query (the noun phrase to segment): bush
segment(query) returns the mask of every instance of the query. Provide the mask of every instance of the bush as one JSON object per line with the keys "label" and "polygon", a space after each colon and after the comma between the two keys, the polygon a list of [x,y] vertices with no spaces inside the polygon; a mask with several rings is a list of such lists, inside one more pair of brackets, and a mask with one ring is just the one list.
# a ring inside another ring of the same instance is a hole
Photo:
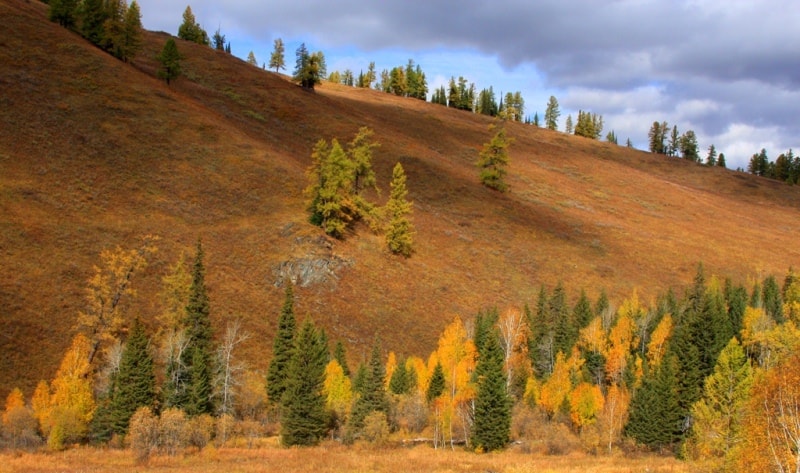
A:
{"label": "bush", "polygon": [[159,424],[159,446],[164,453],[171,456],[176,455],[186,444],[186,437],[187,423],[185,414],[182,410],[175,408],[171,408],[162,412]]}
{"label": "bush", "polygon": [[16,406],[4,413],[3,420],[3,428],[2,435],[5,445],[14,449],[29,449],[37,447],[42,443],[40,438],[37,434],[37,429],[38,423],[31,409],[24,406]]}
{"label": "bush", "polygon": [[235,418],[229,414],[223,414],[216,420],[215,431],[215,442],[218,447],[224,446],[228,439],[237,434],[237,424]]}
{"label": "bush", "polygon": [[88,428],[77,409],[68,407],[56,406],[52,411],[49,418],[50,426],[47,442],[48,447],[53,450],[60,450],[64,449],[66,445],[78,442],[84,438],[88,432]]}
{"label": "bush", "polygon": [[364,439],[374,445],[384,445],[388,439],[389,435],[389,427],[386,416],[383,412],[375,411],[365,417],[364,422],[363,433]]}
{"label": "bush", "polygon": [[204,414],[199,416],[192,418],[186,423],[185,434],[185,439],[188,446],[197,447],[200,451],[208,444],[211,439],[214,429],[214,418],[208,414]]}
{"label": "bush", "polygon": [[137,461],[140,462],[146,462],[153,451],[157,450],[159,443],[159,419],[154,415],[149,407],[140,407],[133,415],[130,420],[128,435],[127,439]]}

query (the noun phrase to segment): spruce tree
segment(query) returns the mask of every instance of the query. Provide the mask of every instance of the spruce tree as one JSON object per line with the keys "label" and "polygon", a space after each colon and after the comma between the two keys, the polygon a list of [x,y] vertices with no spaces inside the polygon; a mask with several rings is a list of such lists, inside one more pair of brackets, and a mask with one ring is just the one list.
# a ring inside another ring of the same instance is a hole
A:
{"label": "spruce tree", "polygon": [[411,381],[409,371],[406,367],[404,362],[399,362],[392,374],[389,384],[389,390],[392,394],[399,395],[409,394],[411,387]]}
{"label": "spruce tree", "polygon": [[630,416],[624,433],[639,443],[655,449],[673,448],[681,438],[684,419],[678,404],[678,398],[679,394],[676,388],[678,377],[677,366],[673,355],[667,355],[654,372],[646,373],[630,404]]}
{"label": "spruce tree", "polygon": [[426,391],[426,400],[429,404],[434,400],[443,394],[445,387],[445,378],[443,368],[440,362],[437,363],[431,376],[428,387]]}
{"label": "spruce tree", "polygon": [[337,341],[335,346],[334,353],[334,358],[339,364],[342,369],[345,376],[349,377],[351,373],[348,365],[347,360],[346,354],[344,346],[341,341]]}
{"label": "spruce tree", "polygon": [[477,375],[477,394],[474,407],[474,421],[471,438],[472,447],[481,451],[491,451],[500,449],[505,447],[509,441],[511,421],[511,400],[506,389],[506,377],[503,371],[504,357],[497,332],[493,330],[487,336],[480,353],[475,371]]}
{"label": "spruce tree", "polygon": [[557,99],[553,96],[550,96],[546,109],[544,117],[545,127],[550,130],[557,130],[558,126],[558,119],[561,113]]}
{"label": "spruce tree", "polygon": [[55,22],[66,28],[71,28],[75,26],[78,2],[77,0],[50,0],[49,4],[48,17],[51,21]]}
{"label": "spruce tree", "polygon": [[164,79],[168,85],[181,74],[181,69],[180,62],[182,57],[177,48],[177,44],[173,38],[169,38],[166,42],[162,50],[157,57],[158,61],[162,64],[158,72],[158,77]]}
{"label": "spruce tree", "polygon": [[134,0],[127,9],[124,14],[122,29],[121,33],[118,57],[127,63],[134,58],[141,47],[141,38],[142,32],[141,15],[138,3]]}
{"label": "spruce tree", "polygon": [[209,45],[209,39],[205,30],[198,24],[190,6],[187,6],[183,14],[183,22],[179,27],[177,36],[182,39],[204,45]]}
{"label": "spruce tree", "polygon": [[406,176],[401,164],[397,163],[394,168],[393,173],[392,180],[390,184],[390,196],[386,207],[389,218],[388,228],[386,234],[386,241],[389,248],[392,253],[399,254],[406,257],[410,256],[413,250],[413,240],[414,228],[409,218],[412,211],[412,203],[407,201]]}
{"label": "spruce tree", "polygon": [[291,358],[287,367],[285,389],[282,400],[281,440],[284,446],[304,445],[302,446],[315,445],[325,436],[328,416],[325,410],[326,397],[323,393],[327,352],[327,347],[323,342],[318,331],[308,319],[302,326],[297,336]]}
{"label": "spruce tree", "polygon": [[192,279],[184,324],[186,330],[187,346],[182,355],[181,363],[186,367],[187,386],[185,406],[182,406],[188,415],[212,414],[214,410],[214,405],[212,397],[212,380],[214,353],[212,342],[212,329],[210,319],[210,305],[205,284],[204,253],[201,243],[198,239],[197,250],[193,266]]}
{"label": "spruce tree", "polygon": [[115,432],[119,434],[126,434],[131,417],[138,408],[145,406],[153,408],[155,405],[156,395],[154,363],[150,348],[150,341],[140,321],[136,319],[127,342],[121,356],[119,370],[115,376],[110,403],[110,418]]}
{"label": "spruce tree", "polygon": [[389,405],[385,387],[385,367],[381,355],[381,346],[380,341],[376,339],[365,374],[366,375],[358,391],[359,396],[356,400],[354,404],[350,420],[351,428],[358,430],[362,428],[364,423],[364,419],[370,414],[377,411],[388,414],[389,410]]}
{"label": "spruce tree", "polygon": [[296,322],[294,312],[294,297],[292,283],[287,281],[284,300],[278,322],[278,329],[273,344],[273,354],[268,368],[267,379],[267,392],[268,398],[272,403],[279,404],[286,389],[287,372],[295,342]]}
{"label": "spruce tree", "polygon": [[83,0],[81,4],[80,13],[80,27],[81,35],[95,45],[100,46],[102,43],[104,35],[104,24],[108,16],[103,0]]}

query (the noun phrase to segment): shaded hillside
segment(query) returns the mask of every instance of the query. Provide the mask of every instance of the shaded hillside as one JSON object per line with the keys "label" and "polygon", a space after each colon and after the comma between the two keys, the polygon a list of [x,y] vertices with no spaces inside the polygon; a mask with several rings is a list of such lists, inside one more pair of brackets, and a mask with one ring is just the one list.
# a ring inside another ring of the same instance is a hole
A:
{"label": "shaded hillside", "polygon": [[[767,272],[781,275],[800,260],[800,190],[774,182],[514,123],[506,125],[512,138],[509,194],[498,194],[479,185],[475,163],[480,146],[489,139],[489,118],[387,94],[325,83],[314,94],[301,90],[283,76],[259,69],[224,53],[178,40],[185,74],[170,87],[155,78],[156,55],[168,37],[162,33],[146,33],[144,48],[130,65],[118,61],[48,20],[44,4],[22,0],[1,0],[0,5],[0,193],[0,311],[5,329],[0,339],[0,392],[21,384],[28,395],[37,379],[50,378],[72,333],[88,279],[104,248],[134,247],[143,234],[159,235],[159,250],[145,271],[133,278],[137,296],[126,303],[127,310],[150,321],[159,311],[160,279],[183,251],[191,253],[199,237],[204,244],[214,324],[221,330],[227,318],[240,317],[253,335],[244,350],[251,368],[265,367],[283,293],[279,286],[287,268],[315,276],[317,282],[297,288],[297,314],[309,315],[326,328],[330,338],[346,342],[354,361],[361,358],[378,332],[387,348],[403,353],[427,354],[443,328],[456,314],[468,319],[482,307],[532,303],[540,285],[563,281],[573,295],[583,286],[593,298],[604,287],[617,302],[635,287],[646,297],[691,280],[698,261],[704,261],[707,271],[740,280]],[[408,260],[389,255],[382,238],[363,227],[343,241],[330,240],[308,223],[302,194],[312,146],[319,138],[349,141],[361,125],[371,127],[381,145],[373,159],[384,201],[392,168],[399,160],[406,170],[416,229],[417,253]]]}

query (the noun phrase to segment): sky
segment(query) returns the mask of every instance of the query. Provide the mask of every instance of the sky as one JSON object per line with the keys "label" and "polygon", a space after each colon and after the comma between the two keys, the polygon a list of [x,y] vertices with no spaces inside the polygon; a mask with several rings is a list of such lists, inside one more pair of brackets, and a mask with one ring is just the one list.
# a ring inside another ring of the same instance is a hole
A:
{"label": "sky", "polygon": [[184,10],[190,4],[198,23],[212,36],[218,27],[230,42],[233,54],[244,59],[251,50],[260,64],[268,61],[276,37],[285,42],[287,73],[293,72],[295,50],[302,41],[310,51],[323,51],[329,71],[351,69],[356,75],[374,60],[378,71],[406,64],[410,58],[424,70],[431,90],[461,75],[481,89],[492,86],[496,94],[520,91],[525,101],[525,115],[542,117],[549,97],[556,96],[562,112],[558,127],[563,130],[566,117],[583,109],[604,116],[604,134],[613,129],[622,144],[628,137],[637,148],[648,149],[647,133],[654,121],[677,125],[679,132],[695,130],[703,160],[710,144],[725,154],[728,168],[747,167],[750,157],[764,148],[771,160],[791,148],[800,148],[800,2],[794,0],[429,0],[425,1],[319,0],[138,0],[145,29],[177,34]]}

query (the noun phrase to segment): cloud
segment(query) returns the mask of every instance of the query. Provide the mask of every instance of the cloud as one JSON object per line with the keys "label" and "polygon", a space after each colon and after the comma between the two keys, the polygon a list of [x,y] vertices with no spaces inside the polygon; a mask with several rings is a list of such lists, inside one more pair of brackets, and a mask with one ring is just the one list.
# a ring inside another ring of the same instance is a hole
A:
{"label": "cloud", "polygon": [[[800,127],[793,118],[800,106],[800,69],[797,65],[800,37],[793,26],[800,23],[800,5],[794,0],[571,0],[507,0],[491,2],[485,0],[384,2],[309,0],[277,0],[267,3],[254,0],[230,0],[223,2],[200,0],[191,4],[199,22],[212,32],[219,25],[236,48],[237,43],[267,45],[261,50],[268,50],[276,36],[288,42],[305,41],[310,48],[323,50],[332,65],[371,56],[378,64],[383,56],[401,61],[380,67],[404,64],[408,58],[414,58],[432,78],[463,75],[482,88],[493,84],[495,90],[522,90],[531,112],[545,108],[542,98],[554,94],[570,109],[591,109],[606,116],[606,123],[627,127],[617,133],[644,142],[652,120],[639,123],[630,118],[667,120],[684,129],[694,129],[701,140],[725,136],[737,154],[748,145],[757,145],[744,159],[768,143],[781,150],[800,135]],[[145,27],[176,32],[186,3],[173,0],[140,0]],[[446,60],[448,53],[458,60]],[[745,137],[748,129],[755,137]]]}

